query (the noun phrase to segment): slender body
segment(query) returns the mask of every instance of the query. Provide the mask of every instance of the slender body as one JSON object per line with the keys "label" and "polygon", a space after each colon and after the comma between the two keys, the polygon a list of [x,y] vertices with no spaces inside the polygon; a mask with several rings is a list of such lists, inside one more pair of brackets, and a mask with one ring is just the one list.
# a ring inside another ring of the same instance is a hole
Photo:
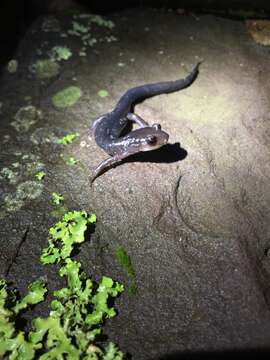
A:
{"label": "slender body", "polygon": [[[108,168],[125,158],[133,154],[140,152],[153,150],[159,148],[167,143],[169,136],[166,132],[162,131],[160,124],[154,124],[151,126],[145,121],[137,115],[131,112],[132,106],[139,101],[156,95],[165,94],[181,90],[189,86],[195,79],[198,73],[199,62],[187,77],[174,81],[169,81],[143,85],[129,89],[120,99],[112,111],[95,120],[92,126],[92,129],[96,143],[112,157],[105,160],[95,168],[93,176],[91,180],[92,181]],[[121,136],[124,129],[130,121],[137,124],[139,128],[129,132],[126,136]]]}

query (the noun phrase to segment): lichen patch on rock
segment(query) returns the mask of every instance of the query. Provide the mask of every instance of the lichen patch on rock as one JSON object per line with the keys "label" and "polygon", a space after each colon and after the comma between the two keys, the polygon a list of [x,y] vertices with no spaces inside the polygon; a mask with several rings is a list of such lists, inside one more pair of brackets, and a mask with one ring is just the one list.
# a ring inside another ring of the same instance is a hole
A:
{"label": "lichen patch on rock", "polygon": [[73,106],[79,100],[82,95],[82,92],[80,88],[76,86],[70,86],[55,94],[52,99],[53,105],[57,108],[64,108]]}
{"label": "lichen patch on rock", "polygon": [[55,61],[52,59],[43,59],[45,60],[41,60],[37,61],[37,63],[33,65],[33,69],[37,78],[41,80],[48,79],[55,77],[59,74],[60,69],[60,65]]}
{"label": "lichen patch on rock", "polygon": [[19,109],[15,115],[14,118],[15,120],[11,122],[11,126],[12,126],[19,132],[27,132],[30,128],[33,125],[38,121],[42,119],[42,111],[36,108],[35,106],[29,105],[30,106],[25,106]]}

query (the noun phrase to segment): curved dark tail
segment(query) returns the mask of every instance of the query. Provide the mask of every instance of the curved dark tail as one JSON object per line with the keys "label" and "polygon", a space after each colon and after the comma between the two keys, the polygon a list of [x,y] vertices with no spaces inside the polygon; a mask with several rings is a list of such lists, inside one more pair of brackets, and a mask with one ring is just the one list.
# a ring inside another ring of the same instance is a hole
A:
{"label": "curved dark tail", "polygon": [[125,109],[129,109],[131,105],[141,101],[142,100],[154,96],[162,94],[166,94],[181,90],[191,85],[196,78],[199,72],[199,67],[201,63],[200,61],[186,77],[178,80],[172,81],[167,81],[150,84],[147,84],[129,89],[120,99],[116,106],[115,110],[121,111],[125,112]]}

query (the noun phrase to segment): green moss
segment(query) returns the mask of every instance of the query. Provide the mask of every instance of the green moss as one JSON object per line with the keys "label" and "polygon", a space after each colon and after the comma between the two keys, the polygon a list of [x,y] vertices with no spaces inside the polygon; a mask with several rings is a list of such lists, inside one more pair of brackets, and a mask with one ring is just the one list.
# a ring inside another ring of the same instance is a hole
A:
{"label": "green moss", "polygon": [[36,63],[34,67],[35,73],[37,78],[41,80],[45,79],[49,79],[55,77],[59,74],[60,69],[60,65],[55,61],[51,59],[44,59],[46,60],[41,60]]}
{"label": "green moss", "polygon": [[128,292],[129,292],[130,295],[135,295],[137,291],[136,277],[136,273],[134,268],[132,264],[130,256],[129,256],[124,248],[124,247],[121,246],[116,249],[116,257],[119,263],[127,272],[132,281],[131,285]]}
{"label": "green moss", "polygon": [[75,86],[70,86],[60,91],[53,96],[52,101],[55,107],[60,108],[64,108],[72,106],[79,100],[82,94],[82,92],[80,88]]}

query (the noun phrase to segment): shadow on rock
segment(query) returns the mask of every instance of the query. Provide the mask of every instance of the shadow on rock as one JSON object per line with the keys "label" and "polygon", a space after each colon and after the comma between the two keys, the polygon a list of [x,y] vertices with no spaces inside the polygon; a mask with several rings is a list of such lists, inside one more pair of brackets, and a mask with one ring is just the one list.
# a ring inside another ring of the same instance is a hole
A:
{"label": "shadow on rock", "polygon": [[146,152],[141,152],[137,154],[132,155],[127,158],[123,160],[123,163],[130,162],[142,162],[165,163],[171,163],[179,161],[185,159],[188,154],[186,150],[182,148],[181,149],[180,143],[177,143],[173,144],[167,144],[160,148],[152,151]]}

